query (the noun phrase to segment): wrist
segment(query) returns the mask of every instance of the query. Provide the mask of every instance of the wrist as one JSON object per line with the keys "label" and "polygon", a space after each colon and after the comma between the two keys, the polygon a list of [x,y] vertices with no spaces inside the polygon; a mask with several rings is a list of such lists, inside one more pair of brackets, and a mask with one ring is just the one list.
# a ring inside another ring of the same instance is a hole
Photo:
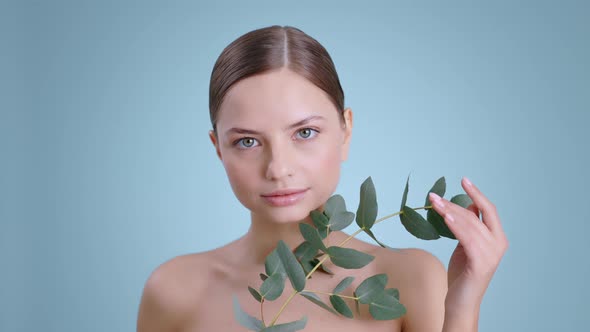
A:
{"label": "wrist", "polygon": [[443,332],[470,332],[478,330],[478,324],[480,307],[478,302],[472,305],[464,305],[460,306],[447,304],[445,301],[445,310]]}

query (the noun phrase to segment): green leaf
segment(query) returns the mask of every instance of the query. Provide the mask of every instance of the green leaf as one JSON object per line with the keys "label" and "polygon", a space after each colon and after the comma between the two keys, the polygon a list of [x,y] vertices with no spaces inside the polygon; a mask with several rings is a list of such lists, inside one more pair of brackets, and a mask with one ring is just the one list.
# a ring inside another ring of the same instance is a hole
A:
{"label": "green leaf", "polygon": [[360,195],[360,199],[359,204],[356,215],[356,221],[358,225],[361,229],[370,229],[373,225],[376,219],[378,210],[375,188],[370,176],[361,184]]}
{"label": "green leaf", "polygon": [[335,310],[344,316],[349,318],[353,318],[354,317],[352,312],[348,305],[346,303],[340,296],[336,295],[331,295],[330,297],[330,301]]}
{"label": "green leaf", "polygon": [[393,296],[386,293],[381,293],[376,299],[369,304],[369,311],[372,316],[377,320],[391,320],[396,319],[402,316],[406,313],[406,308]]}
{"label": "green leaf", "polygon": [[326,248],[319,233],[317,229],[310,225],[305,223],[300,223],[299,226],[300,232],[305,240],[315,249],[321,250],[325,252]]}
{"label": "green leaf", "polygon": [[322,239],[326,238],[329,232],[330,231],[328,227],[329,221],[328,217],[322,212],[316,210],[312,210],[310,213],[311,218],[319,233]]}
{"label": "green leaf", "polygon": [[332,308],[323,302],[315,293],[304,291],[299,294],[313,303],[330,312],[337,315],[338,313]]}
{"label": "green leaf", "polygon": [[[326,264],[320,264],[319,268],[318,266],[318,270],[319,270],[331,275],[333,275],[335,274],[324,265]],[[319,259],[316,259],[314,262],[314,267],[318,262],[319,264]]]}
{"label": "green leaf", "polygon": [[276,249],[281,262],[292,285],[294,289],[298,292],[302,291],[304,289],[306,280],[304,272],[302,267],[299,263],[294,255],[284,241],[280,240]]}
{"label": "green leaf", "polygon": [[343,248],[336,246],[332,246],[327,249],[327,253],[330,257],[331,261],[336,265],[343,268],[348,269],[358,269],[363,267],[369,263],[374,260],[374,256],[349,248]]}
{"label": "green leaf", "polygon": [[348,287],[349,287],[355,278],[351,276],[345,278],[334,288],[333,293],[339,293],[346,289]]}
{"label": "green leaf", "polygon": [[[356,299],[354,300],[355,304],[355,309],[358,315],[360,315],[360,303],[358,299]],[[353,296],[358,298],[358,296],[355,291],[354,293],[353,291]]]}
{"label": "green leaf", "polygon": [[433,209],[429,209],[427,212],[427,221],[431,224],[432,224],[440,236],[446,237],[452,239],[457,239],[454,235],[450,230],[444,220],[444,218]]}
{"label": "green leaf", "polygon": [[465,194],[459,194],[453,197],[452,197],[450,201],[464,208],[466,208],[470,205],[474,203],[473,202],[469,196]]}
{"label": "green leaf", "polygon": [[394,297],[399,301],[399,290],[395,288],[387,288],[389,289],[385,289],[385,292],[390,295]]}
{"label": "green leaf", "polygon": [[431,223],[427,222],[418,212],[407,206],[402,207],[403,214],[400,214],[401,221],[406,230],[416,237],[421,239],[428,240],[438,239],[440,237],[437,231]]}
{"label": "green leaf", "polygon": [[248,286],[248,289],[252,296],[259,302],[263,301],[262,300],[262,297],[260,293],[255,289],[250,286]]}
{"label": "green leaf", "polygon": [[260,273],[259,275],[261,280],[263,281],[267,279],[268,277],[269,276],[263,273]]}
{"label": "green leaf", "polygon": [[428,194],[431,192],[433,192],[441,197],[443,197],[445,193],[446,189],[446,182],[444,177],[440,177],[435,183],[432,187],[426,196],[425,205],[425,206],[429,206],[432,205]]}
{"label": "green leaf", "polygon": [[355,296],[359,298],[359,302],[365,304],[370,303],[379,297],[384,291],[389,277],[385,274],[377,274],[366,279],[358,285],[355,291]]}
{"label": "green leaf", "polygon": [[[409,189],[409,181],[410,175],[408,175],[404,191],[402,196],[402,200],[400,208],[401,211],[406,204],[407,198],[407,197]],[[400,215],[401,217],[401,214]]]}
{"label": "green leaf", "polygon": [[326,203],[324,208],[324,212],[328,218],[330,218],[336,214],[334,213],[340,212],[344,212],[346,211],[346,207],[345,202],[342,196],[340,195],[334,195],[330,197]]}
{"label": "green leaf", "polygon": [[259,331],[264,328],[264,324],[259,320],[243,311],[239,303],[238,298],[234,295],[232,295],[233,301],[234,316],[240,325],[241,325],[249,330],[255,331]]}
{"label": "green leaf", "polygon": [[329,227],[330,229],[335,231],[339,231],[347,227],[353,222],[355,218],[355,214],[351,212],[347,211],[338,211],[331,216],[329,220]]}
{"label": "green leaf", "polygon": [[286,274],[285,270],[278,255],[277,250],[275,249],[266,257],[265,262],[265,271],[267,276],[269,276],[278,273]]}
{"label": "green leaf", "polygon": [[365,229],[364,232],[366,233],[382,247],[385,248],[387,248],[387,246],[379,241],[375,236],[371,230],[367,229]]}
{"label": "green leaf", "polygon": [[275,273],[265,280],[262,284],[260,290],[261,296],[267,300],[272,301],[277,299],[282,293],[284,289],[285,283],[284,276],[280,273]]}
{"label": "green leaf", "polygon": [[314,224],[318,229],[323,228],[325,228],[328,224],[328,217],[323,213],[317,210],[311,210],[310,215]]}
{"label": "green leaf", "polygon": [[260,330],[260,332],[292,332],[299,331],[304,329],[307,321],[307,317],[306,316],[301,319],[300,320],[288,323],[275,325]]}
{"label": "green leaf", "polygon": [[304,241],[294,250],[294,254],[299,261],[303,263],[304,261],[308,261],[312,260],[315,256],[317,254],[318,250],[313,248],[313,246],[309,243],[310,242]]}

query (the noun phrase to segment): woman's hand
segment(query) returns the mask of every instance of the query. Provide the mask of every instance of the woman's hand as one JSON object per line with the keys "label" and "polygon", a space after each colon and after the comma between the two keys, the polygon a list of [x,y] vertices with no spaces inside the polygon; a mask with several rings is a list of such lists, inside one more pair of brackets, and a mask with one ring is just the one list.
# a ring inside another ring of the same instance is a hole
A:
{"label": "woman's hand", "polygon": [[[435,210],[444,218],[446,223],[459,242],[450,259],[448,270],[448,290],[445,302],[445,317],[466,320],[475,319],[475,325],[478,318],[480,305],[486,290],[508,246],[508,242],[503,230],[495,207],[467,178],[463,178],[462,185],[466,193],[474,202],[466,209],[434,194],[430,193],[430,199]],[[481,211],[482,221],[479,217]]]}

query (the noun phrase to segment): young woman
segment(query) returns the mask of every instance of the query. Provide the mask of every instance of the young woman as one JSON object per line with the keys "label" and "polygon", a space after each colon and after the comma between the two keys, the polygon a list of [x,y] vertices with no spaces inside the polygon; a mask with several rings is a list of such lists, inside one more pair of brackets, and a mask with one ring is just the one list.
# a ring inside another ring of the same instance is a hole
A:
{"label": "young woman", "polygon": [[[352,110],[344,107],[344,95],[333,63],[328,53],[317,41],[294,27],[271,26],[246,33],[225,48],[213,68],[210,85],[211,142],[224,166],[232,188],[239,201],[251,211],[251,227],[244,236],[222,247],[206,252],[176,257],[158,267],[146,282],[139,309],[137,331],[246,331],[234,319],[232,295],[236,293],[243,310],[260,319],[260,304],[248,293],[247,286],[260,287],[265,258],[281,239],[292,249],[303,241],[297,225],[301,222],[311,223],[309,211],[320,209],[334,192],[339,180],[341,162],[347,159],[353,124]],[[388,274],[388,287],[397,288],[408,312],[400,319],[385,321],[374,320],[364,305],[354,319],[333,315],[297,295],[282,313],[278,323],[293,321],[308,316],[305,331],[407,331],[476,331],[480,304],[489,283],[508,245],[495,206],[465,177],[461,185],[474,202],[467,210],[437,196],[430,196],[435,209],[442,216],[459,241],[446,272],[444,265],[430,253],[419,249],[403,249],[395,252],[353,238],[345,246],[376,256],[372,263],[359,270],[345,270],[329,263],[325,264],[335,275],[316,273],[306,283],[305,289],[330,292],[344,276],[356,276],[347,294],[367,277],[380,273]],[[274,302],[265,301],[263,315],[268,323],[292,292],[288,281],[282,296]],[[335,230],[324,241],[337,245],[349,235]],[[329,303],[327,295],[321,295],[322,300]]]}

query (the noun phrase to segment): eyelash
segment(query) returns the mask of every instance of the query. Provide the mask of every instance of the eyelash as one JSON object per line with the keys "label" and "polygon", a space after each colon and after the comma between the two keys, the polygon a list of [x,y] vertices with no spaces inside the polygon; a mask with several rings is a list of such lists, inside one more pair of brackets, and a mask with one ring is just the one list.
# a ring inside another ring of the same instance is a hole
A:
{"label": "eyelash", "polygon": [[[319,134],[319,130],[313,128],[307,127],[299,129],[296,133],[298,134],[305,130],[309,130],[312,132],[308,138],[301,138],[304,140],[310,140],[312,139]],[[251,137],[243,137],[233,142],[233,146],[237,146],[238,148],[246,150],[256,146],[247,147],[243,146],[240,146],[240,143],[244,141],[246,139],[251,139],[256,140],[255,138]]]}

